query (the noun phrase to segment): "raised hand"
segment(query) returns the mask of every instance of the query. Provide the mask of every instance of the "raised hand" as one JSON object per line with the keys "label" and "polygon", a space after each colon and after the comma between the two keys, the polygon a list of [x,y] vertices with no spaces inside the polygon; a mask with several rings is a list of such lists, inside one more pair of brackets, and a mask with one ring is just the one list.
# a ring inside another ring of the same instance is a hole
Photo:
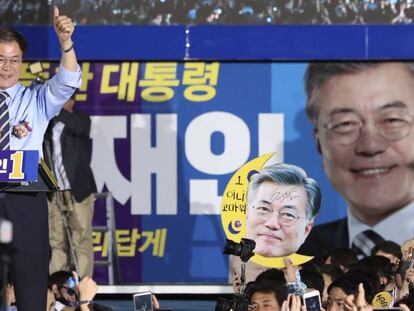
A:
{"label": "raised hand", "polygon": [[[69,48],[72,43],[71,40],[72,35],[74,31],[74,25],[71,19],[65,15],[61,15],[57,6],[55,6],[54,9],[54,27],[55,31],[63,49],[65,49]],[[65,43],[69,43],[69,46],[65,46]]]}
{"label": "raised hand", "polygon": [[345,299],[344,309],[348,311],[371,311],[373,310],[372,306],[367,303],[365,299],[365,291],[362,283],[361,282],[358,286],[358,292],[356,298],[352,295],[347,296],[346,301]]}
{"label": "raised hand", "polygon": [[302,305],[301,301],[301,297],[297,295],[291,294],[289,294],[287,300],[284,301],[281,307],[281,311],[306,311],[306,307]]}
{"label": "raised hand", "polygon": [[79,282],[78,287],[80,300],[84,300],[88,301],[93,300],[99,288],[95,281],[89,277],[86,276]]}
{"label": "raised hand", "polygon": [[284,262],[286,266],[283,270],[286,282],[289,283],[295,282],[296,280],[296,272],[299,268],[297,266],[293,265],[293,263],[290,258],[286,257],[284,257]]}

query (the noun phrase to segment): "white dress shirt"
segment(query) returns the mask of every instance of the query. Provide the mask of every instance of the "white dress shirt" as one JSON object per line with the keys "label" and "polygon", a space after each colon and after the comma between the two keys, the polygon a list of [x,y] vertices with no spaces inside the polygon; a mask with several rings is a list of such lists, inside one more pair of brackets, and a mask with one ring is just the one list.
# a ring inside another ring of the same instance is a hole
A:
{"label": "white dress shirt", "polygon": [[392,214],[380,222],[373,226],[370,226],[362,222],[354,216],[348,207],[348,216],[347,220],[348,222],[349,244],[351,248],[353,239],[361,232],[370,229],[374,231],[385,239],[393,241],[401,245],[406,240],[414,238],[414,202],[411,202],[410,204]]}

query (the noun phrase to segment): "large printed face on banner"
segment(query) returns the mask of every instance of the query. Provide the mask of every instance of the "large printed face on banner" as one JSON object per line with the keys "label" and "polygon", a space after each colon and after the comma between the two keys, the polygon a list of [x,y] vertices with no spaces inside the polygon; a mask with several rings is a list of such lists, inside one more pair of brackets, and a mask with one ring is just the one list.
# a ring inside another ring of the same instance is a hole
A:
{"label": "large printed face on banner", "polygon": [[414,200],[414,171],[413,167],[414,157],[414,133],[412,126],[414,111],[414,78],[404,63],[383,63],[364,68],[356,73],[335,76],[324,82],[317,96],[317,104],[320,110],[317,127],[317,136],[326,173],[333,185],[345,198],[354,214],[360,219],[367,222],[377,221]]}
{"label": "large printed face on banner", "polygon": [[295,253],[303,243],[312,229],[314,222],[314,216],[319,211],[320,203],[320,192],[319,187],[313,179],[307,177],[306,173],[298,166],[280,163],[273,163],[274,154],[266,154],[249,162],[236,172],[228,184],[223,197],[222,208],[222,223],[227,236],[230,240],[238,241],[244,238],[250,239],[255,241],[254,255],[250,261],[266,266],[277,267],[284,267],[283,257],[289,256],[295,265],[305,262],[312,257],[302,256]]}
{"label": "large printed face on banner", "polygon": [[246,223],[246,238],[252,239],[256,242],[255,253],[267,257],[277,257],[289,255],[297,251],[304,241],[312,228],[312,223],[308,220],[306,211],[307,203],[307,195],[304,187],[296,185],[289,185],[268,181],[264,181],[258,185],[256,189],[249,193],[248,200]]}

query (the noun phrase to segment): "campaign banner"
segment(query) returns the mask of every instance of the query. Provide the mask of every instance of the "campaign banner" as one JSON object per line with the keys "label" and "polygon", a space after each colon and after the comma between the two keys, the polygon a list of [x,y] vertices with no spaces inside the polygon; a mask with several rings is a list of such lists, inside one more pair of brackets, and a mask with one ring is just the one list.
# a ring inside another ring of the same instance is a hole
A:
{"label": "campaign banner", "polygon": [[9,150],[5,151],[0,151],[0,182],[20,183],[23,182],[33,182],[37,181],[38,175],[38,169],[39,153],[38,151],[30,150],[25,151],[21,150]]}
{"label": "campaign banner", "polygon": [[[335,219],[345,214],[344,204],[326,179],[312,134],[312,128],[305,115],[305,94],[303,88],[304,63],[218,62],[149,62],[127,61],[123,62],[82,62],[83,83],[76,97],[76,109],[87,113],[92,117],[91,142],[91,164],[99,192],[111,192],[115,202],[116,252],[118,258],[117,273],[118,284],[151,283],[199,283],[208,284],[227,283],[229,278],[229,259],[223,252],[226,237],[220,219],[222,197],[227,184],[234,173],[250,160],[267,153],[275,153],[276,160],[297,165],[305,169],[309,176],[317,180],[323,192],[323,205],[317,223]],[[94,232],[95,259],[105,259],[108,255],[108,237],[102,232]],[[105,205],[98,199],[95,210],[94,225],[105,224]],[[45,62],[40,77],[47,79],[53,74],[58,64]],[[95,277],[102,285],[107,279],[107,268],[95,267]],[[27,63],[23,67],[22,83],[29,84],[37,77],[29,73]]]}

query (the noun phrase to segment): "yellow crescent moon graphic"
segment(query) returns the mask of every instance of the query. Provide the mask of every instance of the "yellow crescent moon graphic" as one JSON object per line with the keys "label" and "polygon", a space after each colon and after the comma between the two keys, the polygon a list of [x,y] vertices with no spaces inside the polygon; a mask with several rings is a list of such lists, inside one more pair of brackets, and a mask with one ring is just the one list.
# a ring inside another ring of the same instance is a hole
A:
{"label": "yellow crescent moon graphic", "polygon": [[[267,161],[274,156],[274,153],[269,153],[258,157],[250,161],[241,167],[238,171],[234,173],[227,185],[222,198],[221,211],[221,219],[223,228],[228,239],[238,242],[244,237],[246,233],[247,191],[249,180],[256,172],[260,171]],[[249,260],[257,264],[274,268],[285,268],[283,257],[266,257],[256,254]],[[314,257],[310,256],[306,256],[294,253],[288,256],[294,265],[299,265],[309,261]],[[241,224],[239,230],[232,230],[235,223]]]}

